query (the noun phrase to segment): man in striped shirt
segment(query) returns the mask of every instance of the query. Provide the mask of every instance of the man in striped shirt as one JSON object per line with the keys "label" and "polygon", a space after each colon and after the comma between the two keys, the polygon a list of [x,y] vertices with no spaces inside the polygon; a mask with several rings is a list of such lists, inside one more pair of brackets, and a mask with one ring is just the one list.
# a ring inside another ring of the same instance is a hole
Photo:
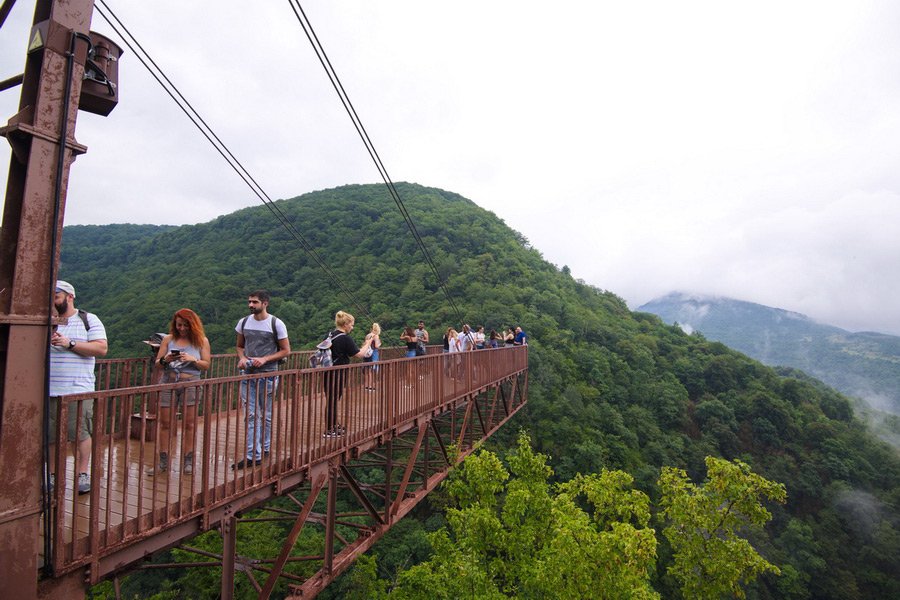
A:
{"label": "man in striped shirt", "polygon": [[[57,402],[61,395],[95,390],[94,364],[96,358],[107,354],[107,338],[104,326],[95,315],[76,309],[74,305],[75,293],[74,286],[58,279],[54,296],[54,304],[59,317],[68,318],[67,324],[57,326],[50,339],[49,395],[50,399],[50,473],[54,472],[55,463],[53,448],[56,437]],[[88,473],[91,450],[91,432],[93,428],[93,399],[81,402],[80,411],[77,403],[71,403],[68,410],[67,439],[76,443],[75,458],[78,471],[77,488],[79,495],[90,492],[90,479]],[[55,482],[55,477],[51,474],[51,489]]]}

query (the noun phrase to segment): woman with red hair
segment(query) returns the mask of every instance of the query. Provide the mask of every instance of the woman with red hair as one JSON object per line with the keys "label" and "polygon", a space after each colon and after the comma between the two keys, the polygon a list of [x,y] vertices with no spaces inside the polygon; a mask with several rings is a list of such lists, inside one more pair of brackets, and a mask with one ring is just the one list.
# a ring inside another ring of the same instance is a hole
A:
{"label": "woman with red hair", "polygon": [[[175,313],[170,323],[170,332],[161,341],[155,365],[164,370],[161,383],[172,383],[183,381],[199,380],[201,372],[208,369],[210,365],[210,344],[204,333],[202,322],[196,313],[184,307]],[[159,457],[158,467],[149,470],[148,475],[167,471],[169,464],[168,459],[171,423],[179,405],[183,403],[182,412],[184,427],[181,445],[184,449],[183,474],[191,474],[193,469],[194,430],[197,412],[196,403],[202,400],[202,389],[199,385],[161,391],[159,401],[159,437],[158,441]]]}

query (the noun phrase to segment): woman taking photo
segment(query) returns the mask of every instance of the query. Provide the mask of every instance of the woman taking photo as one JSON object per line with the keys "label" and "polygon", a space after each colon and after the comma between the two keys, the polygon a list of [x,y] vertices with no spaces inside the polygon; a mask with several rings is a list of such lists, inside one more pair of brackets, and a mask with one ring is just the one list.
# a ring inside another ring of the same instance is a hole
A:
{"label": "woman taking photo", "polygon": [[[373,342],[368,336],[361,349],[357,347],[350,334],[355,324],[355,317],[351,314],[339,310],[335,316],[335,329],[330,333],[332,358],[334,366],[349,365],[351,358],[364,358],[367,351]],[[346,431],[338,421],[338,404],[344,391],[347,375],[347,369],[328,370],[324,374],[323,384],[326,396],[325,419],[326,430],[322,437],[333,438],[342,437]]]}
{"label": "woman taking photo", "polygon": [[488,348],[495,349],[499,347],[498,340],[500,339],[500,335],[496,331],[492,329],[490,332],[489,339],[485,346]]}
{"label": "woman taking photo", "polygon": [[[210,365],[210,344],[204,333],[202,322],[196,313],[189,309],[184,308],[177,311],[171,320],[169,333],[162,340],[157,354],[156,367],[164,370],[161,383],[172,383],[184,381],[199,380],[201,372],[208,369]],[[194,386],[174,390],[170,389],[161,391],[159,398],[159,430],[158,449],[159,459],[157,468],[149,470],[148,475],[167,471],[169,465],[168,458],[171,424],[179,404],[182,404],[182,415],[184,426],[182,446],[187,450],[183,458],[183,474],[191,474],[193,469],[193,455],[194,433],[197,410],[196,405],[198,400],[202,401],[202,388]]]}
{"label": "woman taking photo", "polygon": [[[372,326],[370,331],[366,336],[365,341],[371,345],[365,353],[363,360],[364,363],[374,363],[379,361],[379,349],[381,345],[380,335],[381,329],[379,324],[376,321]],[[375,376],[379,367],[373,365],[365,368],[365,389],[368,391],[375,391]]]}
{"label": "woman taking photo", "polygon": [[405,357],[408,358],[416,356],[417,344],[417,339],[414,330],[411,326],[405,329],[404,332],[400,337],[401,340],[405,341],[407,345],[407,349]]}

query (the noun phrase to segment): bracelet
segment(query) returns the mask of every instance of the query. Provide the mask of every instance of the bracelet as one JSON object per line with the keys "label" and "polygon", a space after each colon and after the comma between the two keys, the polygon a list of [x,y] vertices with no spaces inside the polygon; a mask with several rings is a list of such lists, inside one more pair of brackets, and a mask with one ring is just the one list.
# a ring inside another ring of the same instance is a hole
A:
{"label": "bracelet", "polygon": [[162,356],[158,361],[161,366],[166,367],[168,364]]}

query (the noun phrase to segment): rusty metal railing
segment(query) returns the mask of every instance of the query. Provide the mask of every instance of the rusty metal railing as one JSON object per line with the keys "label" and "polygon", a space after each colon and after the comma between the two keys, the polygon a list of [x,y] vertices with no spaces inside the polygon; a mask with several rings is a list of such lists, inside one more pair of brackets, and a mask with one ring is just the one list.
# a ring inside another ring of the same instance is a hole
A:
{"label": "rusty metal railing", "polygon": [[[91,444],[90,493],[78,495],[76,460],[67,444],[57,443],[51,459],[56,475],[56,487],[52,493],[52,566],[57,575],[100,560],[105,556],[191,520],[203,522],[210,511],[271,485],[276,490],[283,479],[305,472],[313,464],[384,438],[458,399],[467,397],[527,370],[527,346],[442,355],[437,347],[430,355],[319,369],[287,368],[272,374],[219,376],[173,384],[135,385],[64,396],[58,404],[57,429],[50,435],[58,442],[65,440],[68,413],[75,410],[80,427],[82,403],[90,404],[94,411]],[[270,449],[261,459],[247,461],[249,405],[241,402],[241,389],[260,390],[274,377]],[[108,360],[100,367],[107,383],[146,381],[150,359],[125,361]],[[148,411],[162,391],[197,395],[195,409],[182,408],[180,418],[173,407]],[[343,435],[331,438],[325,418],[329,394],[338,386],[341,390],[336,413]],[[160,447],[165,434],[161,411],[167,411],[170,424],[167,447]],[[166,471],[158,472],[159,450],[166,450],[170,465]],[[236,366],[236,359],[218,357],[223,373]],[[305,353],[297,352],[287,366],[305,365]],[[190,473],[183,462],[190,452],[192,459]],[[243,459],[245,468],[233,468]]]}
{"label": "rusty metal railing", "polygon": [[[106,390],[151,385],[152,381],[152,368],[153,357],[148,355],[143,357],[97,359],[95,364],[96,390]],[[207,379],[239,375],[237,366],[238,360],[237,354],[216,354],[211,356],[211,366],[202,376]],[[286,370],[307,368],[310,357],[315,351],[292,351],[281,369]],[[380,348],[381,360],[388,360],[405,357],[406,347],[384,347]],[[432,345],[425,347],[428,355],[441,353],[441,346]]]}

